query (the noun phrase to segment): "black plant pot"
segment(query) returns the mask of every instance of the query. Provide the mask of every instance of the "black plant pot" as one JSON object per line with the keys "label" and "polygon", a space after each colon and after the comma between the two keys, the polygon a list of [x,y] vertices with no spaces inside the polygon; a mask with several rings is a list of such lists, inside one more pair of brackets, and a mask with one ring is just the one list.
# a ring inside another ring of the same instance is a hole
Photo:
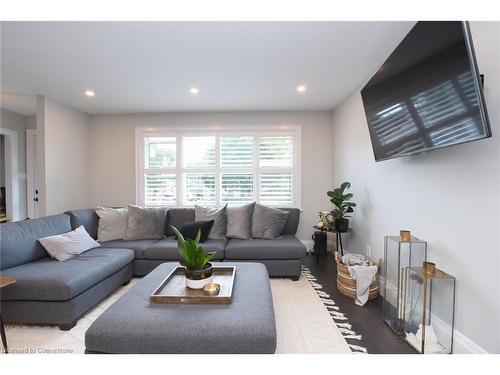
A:
{"label": "black plant pot", "polygon": [[334,222],[334,226],[336,231],[339,232],[347,232],[349,227],[349,220],[344,218],[336,218]]}

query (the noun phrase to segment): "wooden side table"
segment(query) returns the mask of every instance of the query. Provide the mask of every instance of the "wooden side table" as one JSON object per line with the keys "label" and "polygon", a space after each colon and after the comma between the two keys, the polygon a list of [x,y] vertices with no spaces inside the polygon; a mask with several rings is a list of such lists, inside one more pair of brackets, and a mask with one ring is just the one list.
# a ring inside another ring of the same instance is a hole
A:
{"label": "wooden side table", "polygon": [[[2,343],[6,353],[8,353],[8,350],[6,337],[3,320],[1,314],[1,309],[0,312],[0,332],[2,340]],[[16,279],[12,277],[4,276],[6,277],[0,277],[0,288],[7,287],[7,286],[16,282]]]}
{"label": "wooden side table", "polygon": [[343,249],[342,240],[342,236],[341,238],[342,233],[347,233],[352,232],[352,228],[348,228],[348,230],[344,232],[339,232],[334,229],[335,228],[327,229],[316,226],[314,226],[314,229],[322,231],[326,231],[328,232],[335,233],[336,237],[336,242],[337,252],[338,250],[342,256],[343,254]]}

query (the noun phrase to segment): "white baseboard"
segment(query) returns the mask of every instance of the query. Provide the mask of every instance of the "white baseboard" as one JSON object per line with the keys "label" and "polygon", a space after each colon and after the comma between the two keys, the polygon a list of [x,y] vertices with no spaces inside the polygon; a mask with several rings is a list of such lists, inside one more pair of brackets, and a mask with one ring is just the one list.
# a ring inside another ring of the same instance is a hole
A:
{"label": "white baseboard", "polygon": [[[486,350],[458,331],[455,328],[453,331],[453,354],[489,354]],[[439,332],[440,330],[444,330],[444,332],[449,332],[450,328],[448,324],[434,314],[432,314],[431,318],[432,324],[436,332]]]}
{"label": "white baseboard", "polygon": [[489,352],[455,329],[454,332],[454,341],[453,354],[489,354]]}

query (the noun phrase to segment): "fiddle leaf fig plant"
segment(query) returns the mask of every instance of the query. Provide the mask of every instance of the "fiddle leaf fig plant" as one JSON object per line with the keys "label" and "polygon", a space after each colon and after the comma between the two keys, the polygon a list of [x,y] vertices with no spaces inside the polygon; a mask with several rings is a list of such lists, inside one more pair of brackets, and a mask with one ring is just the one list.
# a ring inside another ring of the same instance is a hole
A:
{"label": "fiddle leaf fig plant", "polygon": [[183,236],[175,226],[171,226],[172,229],[177,237],[179,254],[180,254],[180,263],[188,269],[192,271],[203,270],[208,263],[212,260],[215,255],[215,252],[208,252],[198,245],[201,237],[201,231],[199,230],[197,234],[195,239],[185,239]]}
{"label": "fiddle leaf fig plant", "polygon": [[350,213],[354,212],[355,203],[350,201],[354,195],[351,193],[345,193],[351,186],[349,182],[343,182],[340,187],[327,192],[327,195],[331,198],[330,201],[334,204],[335,208],[332,212],[336,218],[343,219],[348,218]]}

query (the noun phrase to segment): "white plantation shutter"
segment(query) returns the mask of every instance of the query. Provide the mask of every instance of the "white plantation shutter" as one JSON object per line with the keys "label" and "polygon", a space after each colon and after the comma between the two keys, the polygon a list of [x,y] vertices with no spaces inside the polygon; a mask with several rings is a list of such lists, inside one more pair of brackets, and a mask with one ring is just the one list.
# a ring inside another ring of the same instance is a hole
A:
{"label": "white plantation shutter", "polygon": [[144,139],[145,151],[145,168],[175,168],[176,162],[176,137],[149,137]]}
{"label": "white plantation shutter", "polygon": [[265,136],[260,138],[260,167],[291,167],[293,163],[293,136]]}
{"label": "white plantation shutter", "polygon": [[143,180],[144,192],[144,204],[150,206],[171,206],[176,205],[176,200],[177,196],[176,189],[176,182],[177,180],[175,172],[176,164],[176,137],[144,137],[144,176]]}
{"label": "white plantation shutter", "polygon": [[216,191],[215,182],[215,174],[211,173],[185,173],[183,177],[183,205],[190,205],[198,204],[203,205],[216,205],[215,189]]}
{"label": "white plantation shutter", "polygon": [[287,173],[262,173],[260,177],[260,203],[271,206],[279,206],[284,207],[292,205],[292,172]]}
{"label": "white plantation shutter", "polygon": [[145,198],[146,205],[172,206],[176,204],[176,174],[145,174],[145,186],[146,200]]}
{"label": "white plantation shutter", "polygon": [[220,161],[221,168],[248,167],[253,167],[253,157],[254,159],[253,150],[254,144],[253,137],[247,136],[242,136],[238,137],[234,136],[228,137],[224,136],[220,138],[220,155],[221,163]]}
{"label": "white plantation shutter", "polygon": [[183,168],[198,168],[215,167],[215,136],[209,136],[197,137],[188,136],[182,137],[183,161]]}
{"label": "white plantation shutter", "polygon": [[293,144],[294,138],[290,135],[275,135],[271,136],[264,136],[260,137],[259,153],[260,165],[260,179],[259,184],[260,198],[259,196],[260,203],[271,206],[280,206],[282,207],[291,206],[293,202],[293,154],[294,156]]}
{"label": "white plantation shutter", "polygon": [[244,174],[221,173],[221,203],[236,204],[243,204],[251,202],[254,200],[253,175],[252,173]]}
{"label": "white plantation shutter", "polygon": [[196,204],[214,206],[225,204],[240,205],[255,201],[272,206],[296,206],[299,193],[295,190],[298,186],[300,162],[297,151],[301,147],[297,142],[298,127],[286,127],[291,130],[266,130],[255,127],[236,131],[230,128],[222,130],[199,129],[199,136],[192,129],[164,130],[166,131],[144,129],[138,144],[141,157],[139,164],[138,203],[153,206],[192,206]]}
{"label": "white plantation shutter", "polygon": [[220,200],[222,204],[239,205],[254,201],[254,146],[255,144],[253,136],[220,136]]}
{"label": "white plantation shutter", "polygon": [[216,145],[216,136],[182,136],[183,179],[182,200],[184,205],[192,205],[196,204],[205,205],[216,205],[216,177],[215,173],[216,157],[215,147]]}

